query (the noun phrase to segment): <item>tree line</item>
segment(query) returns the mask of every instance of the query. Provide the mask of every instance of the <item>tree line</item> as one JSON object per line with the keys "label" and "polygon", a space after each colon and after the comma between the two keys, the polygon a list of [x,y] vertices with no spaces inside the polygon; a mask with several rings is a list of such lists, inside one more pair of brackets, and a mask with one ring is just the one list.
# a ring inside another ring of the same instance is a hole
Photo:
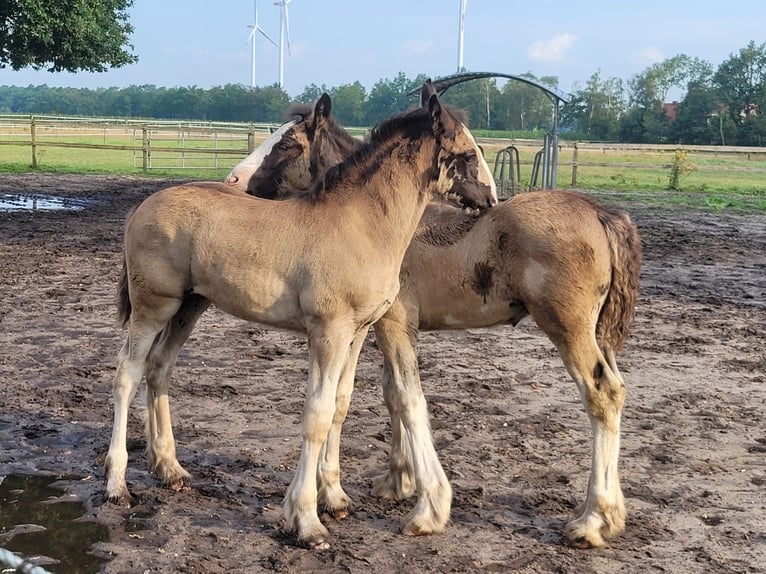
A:
{"label": "tree line", "polygon": [[[570,102],[561,107],[560,128],[562,138],[597,141],[761,146],[766,129],[766,43],[757,45],[753,41],[716,67],[706,61],[681,54],[652,65],[626,82],[619,78],[602,78],[599,70],[583,84],[575,84]],[[219,121],[280,123],[290,102],[314,103],[324,91],[331,96],[334,114],[345,126],[369,126],[416,103],[417,99],[407,95],[424,83],[425,74],[410,78],[400,72],[394,79],[380,79],[369,91],[358,82],[333,87],[309,85],[294,99],[276,85],[253,88],[239,84],[230,84],[209,89],[190,87],[165,88],[152,85],[89,89],[30,86],[26,87],[0,86],[0,113],[16,113]],[[509,81],[500,86],[495,78],[472,81],[450,88],[443,99],[467,110],[473,130],[490,130],[520,137],[539,137],[552,127],[553,103],[541,90],[522,82]],[[553,76],[536,77],[528,72],[525,77],[558,90],[558,78]],[[672,89],[685,93],[679,102],[670,103],[665,100]]]}

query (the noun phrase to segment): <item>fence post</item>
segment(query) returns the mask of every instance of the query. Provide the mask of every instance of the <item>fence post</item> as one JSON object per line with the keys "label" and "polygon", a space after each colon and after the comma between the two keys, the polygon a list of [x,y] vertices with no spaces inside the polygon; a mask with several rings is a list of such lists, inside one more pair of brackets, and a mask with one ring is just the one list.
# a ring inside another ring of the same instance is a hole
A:
{"label": "fence post", "polygon": [[247,139],[248,154],[253,152],[255,148],[255,126],[251,123],[248,130]]}
{"label": "fence post", "polygon": [[147,129],[144,125],[142,128],[142,165],[143,173],[146,174],[148,169],[149,159],[149,141],[148,136]]}
{"label": "fence post", "polygon": [[30,126],[31,142],[31,158],[32,162],[31,165],[33,170],[37,170],[37,163],[36,150],[37,146],[36,141],[36,124],[34,116],[30,116],[31,120]]}
{"label": "fence post", "polygon": [[578,155],[578,145],[575,141],[573,148],[572,168],[571,187],[575,189],[577,185]]}

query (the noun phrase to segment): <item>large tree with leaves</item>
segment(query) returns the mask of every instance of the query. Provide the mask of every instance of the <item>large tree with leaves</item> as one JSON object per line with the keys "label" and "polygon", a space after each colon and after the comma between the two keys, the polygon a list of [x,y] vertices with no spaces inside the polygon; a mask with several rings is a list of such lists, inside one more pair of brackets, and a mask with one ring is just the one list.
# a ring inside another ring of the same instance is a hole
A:
{"label": "large tree with leaves", "polygon": [[99,72],[137,62],[137,58],[132,52],[133,46],[129,44],[129,36],[134,31],[128,20],[127,9],[133,4],[133,0],[1,0],[0,5],[0,68],[9,66],[15,70],[30,67],[34,69],[47,68],[50,72],[68,71],[72,72],[81,71]]}
{"label": "large tree with leaves", "polygon": [[589,79],[583,88],[576,84],[570,102],[563,107],[561,123],[564,128],[571,130],[580,137],[585,139],[607,141],[617,139],[619,134],[619,123],[625,108],[623,81],[617,78],[602,79],[600,71],[596,71]]}
{"label": "large tree with leaves", "polygon": [[366,92],[361,83],[357,81],[352,84],[345,84],[332,89],[328,92],[332,99],[332,111],[342,124],[348,126],[362,126],[365,122],[365,108]]}
{"label": "large tree with leaves", "polygon": [[[537,87],[518,80],[509,80],[505,84],[499,94],[496,110],[491,119],[490,128],[495,129],[520,130],[524,131],[539,130],[548,130],[552,122],[553,112],[553,105],[550,98],[541,90]],[[519,76],[558,89],[558,78],[554,76],[536,77],[530,71]]]}
{"label": "large tree with leaves", "polygon": [[630,99],[628,112],[621,118],[620,134],[623,141],[642,143],[659,143],[669,140],[669,123],[663,110],[663,105],[671,88],[687,88],[692,83],[699,85],[708,81],[712,73],[712,65],[706,61],[680,54],[652,65],[629,80]]}
{"label": "large tree with leaves", "polygon": [[732,141],[727,143],[743,145],[763,145],[766,134],[766,67],[766,43],[757,45],[752,40],[747,46],[721,63],[713,77],[713,83],[717,88],[722,103],[726,106],[730,119],[737,125],[736,136]]}
{"label": "large tree with leaves", "polygon": [[421,86],[426,79],[424,75],[420,74],[410,81],[403,72],[399,72],[393,80],[385,79],[379,80],[372,88],[367,98],[366,105],[366,121],[368,125],[373,125],[394,114],[405,110],[420,101],[416,98],[407,96],[411,91]]}

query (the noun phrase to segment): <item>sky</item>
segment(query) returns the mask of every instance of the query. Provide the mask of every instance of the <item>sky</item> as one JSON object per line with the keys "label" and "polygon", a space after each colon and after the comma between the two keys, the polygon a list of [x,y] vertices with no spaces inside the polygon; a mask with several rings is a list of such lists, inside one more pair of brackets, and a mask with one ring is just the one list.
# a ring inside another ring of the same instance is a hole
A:
{"label": "sky", "polygon": [[[467,0],[464,24],[463,66],[469,71],[559,77],[559,90],[567,93],[582,87],[596,71],[603,79],[620,78],[626,81],[652,64],[680,54],[707,60],[716,67],[752,41],[759,45],[766,41],[766,3],[762,0],[740,0],[733,5],[707,0],[648,1],[627,3],[590,0],[562,1]],[[460,0],[291,0],[288,7],[290,54],[285,49],[284,90],[293,98],[310,85],[333,87],[359,82],[369,91],[378,80],[393,80],[401,72],[410,79],[421,73],[436,78],[457,72]],[[130,40],[140,61],[135,64],[101,73],[52,73],[45,71],[0,69],[0,85],[41,85],[82,88],[142,86],[207,88],[229,84],[251,85],[251,45],[247,42],[254,19],[254,0],[136,0],[129,12],[134,31]],[[256,86],[271,85],[279,81],[279,49],[259,34],[256,44]],[[280,27],[280,8],[271,0],[258,1],[259,26],[278,44]]]}

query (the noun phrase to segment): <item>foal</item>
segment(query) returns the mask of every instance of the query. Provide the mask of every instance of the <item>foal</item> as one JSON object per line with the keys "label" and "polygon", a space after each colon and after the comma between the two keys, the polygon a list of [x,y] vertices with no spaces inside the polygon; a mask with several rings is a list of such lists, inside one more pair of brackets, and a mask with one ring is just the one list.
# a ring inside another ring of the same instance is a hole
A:
{"label": "foal", "polygon": [[[417,425],[427,417],[417,366],[416,342],[418,330],[464,329],[516,323],[529,314],[557,348],[567,370],[576,383],[593,429],[592,463],[587,498],[578,515],[565,526],[568,538],[579,547],[598,546],[625,529],[625,507],[618,475],[620,417],[626,389],[615,360],[628,334],[637,295],[641,258],[640,239],[627,214],[601,206],[588,197],[574,192],[544,191],[520,194],[477,218],[445,204],[433,203],[427,207],[403,260],[398,298],[374,327],[378,346],[384,355],[383,390],[393,432],[389,470],[375,481],[372,495],[399,500],[416,492],[420,498],[404,532],[422,534],[441,531],[449,516],[448,484],[435,454],[428,429]],[[264,195],[264,189],[283,197],[306,177],[305,167],[310,164],[314,174],[342,157],[350,136],[330,118],[316,119],[317,112],[329,113],[329,109],[295,108],[302,118],[281,139],[292,142],[289,157],[277,146],[266,156],[248,183],[249,194]],[[236,166],[228,181],[244,181],[254,166]],[[328,459],[327,464],[337,469],[339,461]],[[341,433],[337,424],[330,435]]]}
{"label": "foal", "polygon": [[168,485],[184,484],[190,477],[177,461],[168,405],[169,378],[178,354],[201,314],[210,304],[245,320],[307,333],[309,345],[309,375],[303,417],[302,447],[296,473],[286,493],[284,507],[287,528],[296,532],[299,541],[312,548],[328,548],[328,532],[318,518],[317,501],[339,514],[347,509],[350,501],[340,486],[337,472],[321,462],[331,426],[346,418],[358,355],[369,326],[382,316],[397,296],[402,258],[431,195],[459,195],[464,206],[489,207],[498,201],[491,174],[479,160],[480,150],[466,127],[442,107],[429,81],[423,88],[427,107],[393,117],[374,130],[371,140],[313,184],[308,196],[278,203],[230,193],[225,183],[199,183],[167,188],[152,195],[137,207],[125,225],[124,268],[120,288],[120,316],[128,325],[128,337],[119,354],[114,386],[114,426],[106,464],[106,497],[113,502],[130,502],[125,479],[127,460],[126,439],[128,407],[144,374],[148,385],[147,455],[153,472]]}

